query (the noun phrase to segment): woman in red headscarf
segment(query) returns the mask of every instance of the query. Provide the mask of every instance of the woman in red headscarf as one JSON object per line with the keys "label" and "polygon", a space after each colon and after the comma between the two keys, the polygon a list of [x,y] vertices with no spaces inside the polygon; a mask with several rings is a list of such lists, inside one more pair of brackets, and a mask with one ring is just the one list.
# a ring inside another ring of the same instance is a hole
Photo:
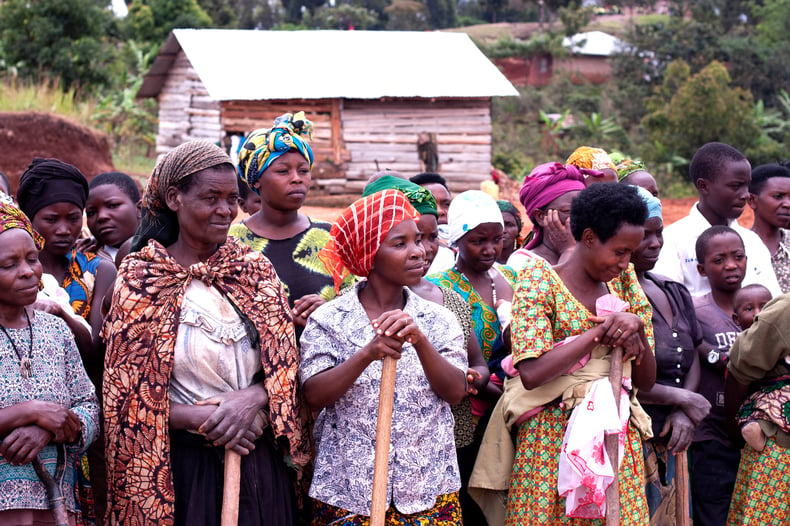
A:
{"label": "woman in red headscarf", "polygon": [[528,259],[539,257],[554,265],[558,263],[563,254],[569,253],[575,245],[569,222],[571,201],[585,188],[585,175],[599,173],[592,170],[580,169],[572,165],[565,165],[555,162],[538,165],[524,180],[519,196],[533,225],[531,238],[525,247],[514,252],[508,260],[507,264],[516,271],[521,270]]}
{"label": "woman in red headscarf", "polygon": [[451,405],[459,402],[466,393],[467,358],[462,330],[455,316],[445,308],[416,295],[408,288],[421,281],[425,255],[417,223],[419,215],[400,190],[384,190],[360,199],[346,209],[331,230],[329,243],[319,256],[333,275],[337,288],[348,273],[368,278],[344,295],[318,308],[310,317],[301,338],[300,378],[308,404],[320,412],[315,425],[317,455],[310,495],[315,500],[314,525],[335,524],[340,518],[345,525],[366,524],[370,515],[377,411],[383,359],[386,355],[398,360],[391,430],[391,453],[388,473],[387,524],[430,524],[445,526],[461,524],[458,496],[460,481],[455,451]]}

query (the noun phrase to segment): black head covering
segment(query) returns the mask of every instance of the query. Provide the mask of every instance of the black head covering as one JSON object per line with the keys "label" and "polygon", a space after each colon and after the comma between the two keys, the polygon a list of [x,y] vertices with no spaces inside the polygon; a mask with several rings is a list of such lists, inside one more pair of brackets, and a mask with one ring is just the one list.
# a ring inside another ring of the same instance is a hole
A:
{"label": "black head covering", "polygon": [[65,202],[74,204],[84,210],[89,190],[87,178],[74,166],[56,159],[34,158],[30,165],[22,175],[16,197],[21,210],[32,220],[38,211],[47,206],[57,203]]}

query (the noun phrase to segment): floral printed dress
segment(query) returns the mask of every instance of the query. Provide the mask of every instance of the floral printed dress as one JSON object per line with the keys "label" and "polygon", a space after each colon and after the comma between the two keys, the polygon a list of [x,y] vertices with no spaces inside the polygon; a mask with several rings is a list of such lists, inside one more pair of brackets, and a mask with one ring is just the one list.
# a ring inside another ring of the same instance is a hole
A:
{"label": "floral printed dress", "polygon": [[[552,404],[519,426],[516,455],[508,495],[506,525],[542,524],[546,526],[564,525],[600,524],[604,521],[573,519],[565,516],[565,499],[558,495],[557,485],[560,448],[571,413],[556,404]],[[535,259],[527,262],[514,296],[512,329],[513,360],[515,364],[526,359],[538,357],[552,349],[554,344],[568,337],[580,335],[594,326],[586,318],[592,315],[570,292],[556,273],[545,260]],[[649,520],[644,488],[644,468],[641,439],[637,430],[629,424],[620,474],[621,523],[631,525],[648,524]],[[652,343],[651,307],[638,282],[633,268],[630,264],[627,270],[607,284],[609,291],[632,306],[627,310],[639,316],[645,324],[648,340]]]}
{"label": "floral printed dress", "polygon": [[[444,501],[443,496],[457,492],[460,486],[454,439],[451,407],[431,389],[416,351],[410,344],[405,344],[397,368],[388,477],[388,499],[400,514],[407,515],[427,511]],[[316,501],[344,510],[353,515],[370,516],[376,429],[382,362],[376,361],[368,366],[342,397],[322,410],[316,421],[315,432],[317,455],[314,475],[309,494]],[[304,381],[347,360],[375,337],[374,328],[358,298],[361,285],[317,309],[310,317],[301,339],[300,382]],[[423,299],[405,288],[407,298],[404,312],[408,313],[442,356],[453,366],[466,372],[467,358],[462,330],[453,314],[443,307]]]}

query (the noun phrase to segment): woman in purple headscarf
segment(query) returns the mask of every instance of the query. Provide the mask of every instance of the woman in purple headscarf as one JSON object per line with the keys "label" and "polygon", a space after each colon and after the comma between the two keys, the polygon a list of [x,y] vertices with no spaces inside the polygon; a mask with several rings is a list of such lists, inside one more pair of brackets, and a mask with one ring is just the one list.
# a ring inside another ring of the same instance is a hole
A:
{"label": "woman in purple headscarf", "polygon": [[575,244],[571,234],[569,221],[571,201],[585,188],[584,179],[586,175],[600,175],[596,170],[580,169],[572,165],[564,165],[558,162],[550,162],[538,166],[524,179],[519,197],[533,226],[530,240],[524,248],[515,251],[508,260],[507,264],[516,271],[521,270],[528,259],[539,257],[554,265],[558,263],[562,255],[569,252]]}

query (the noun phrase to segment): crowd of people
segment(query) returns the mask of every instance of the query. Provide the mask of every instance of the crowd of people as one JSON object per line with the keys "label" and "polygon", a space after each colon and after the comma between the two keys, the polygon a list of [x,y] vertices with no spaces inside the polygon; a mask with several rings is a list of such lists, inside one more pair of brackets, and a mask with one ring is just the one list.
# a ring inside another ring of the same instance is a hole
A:
{"label": "crowd of people", "polygon": [[[116,171],[88,180],[76,167],[56,159],[33,159],[15,191],[0,177],[0,525],[56,525],[51,506],[65,505],[69,525],[218,525],[222,511],[227,452],[241,456],[237,522],[245,526],[368,525],[372,511],[379,399],[386,360],[397,360],[385,491],[386,525],[601,525],[613,508],[624,525],[668,525],[685,516],[704,526],[790,523],[790,305],[790,168],[780,163],[753,167],[737,149],[719,142],[702,145],[692,159],[689,175],[700,197],[685,217],[664,228],[659,186],[643,162],[583,146],[565,160],[538,165],[523,181],[517,205],[474,189],[453,196],[440,173],[405,175],[388,170],[372,175],[362,195],[331,224],[303,214],[314,161],[311,122],[301,112],[281,116],[268,128],[251,131],[239,145],[237,166],[223,149],[208,142],[188,141],[160,158],[142,193],[132,177]],[[751,230],[736,222],[747,205],[755,212]],[[235,223],[239,207],[247,218]]]}

